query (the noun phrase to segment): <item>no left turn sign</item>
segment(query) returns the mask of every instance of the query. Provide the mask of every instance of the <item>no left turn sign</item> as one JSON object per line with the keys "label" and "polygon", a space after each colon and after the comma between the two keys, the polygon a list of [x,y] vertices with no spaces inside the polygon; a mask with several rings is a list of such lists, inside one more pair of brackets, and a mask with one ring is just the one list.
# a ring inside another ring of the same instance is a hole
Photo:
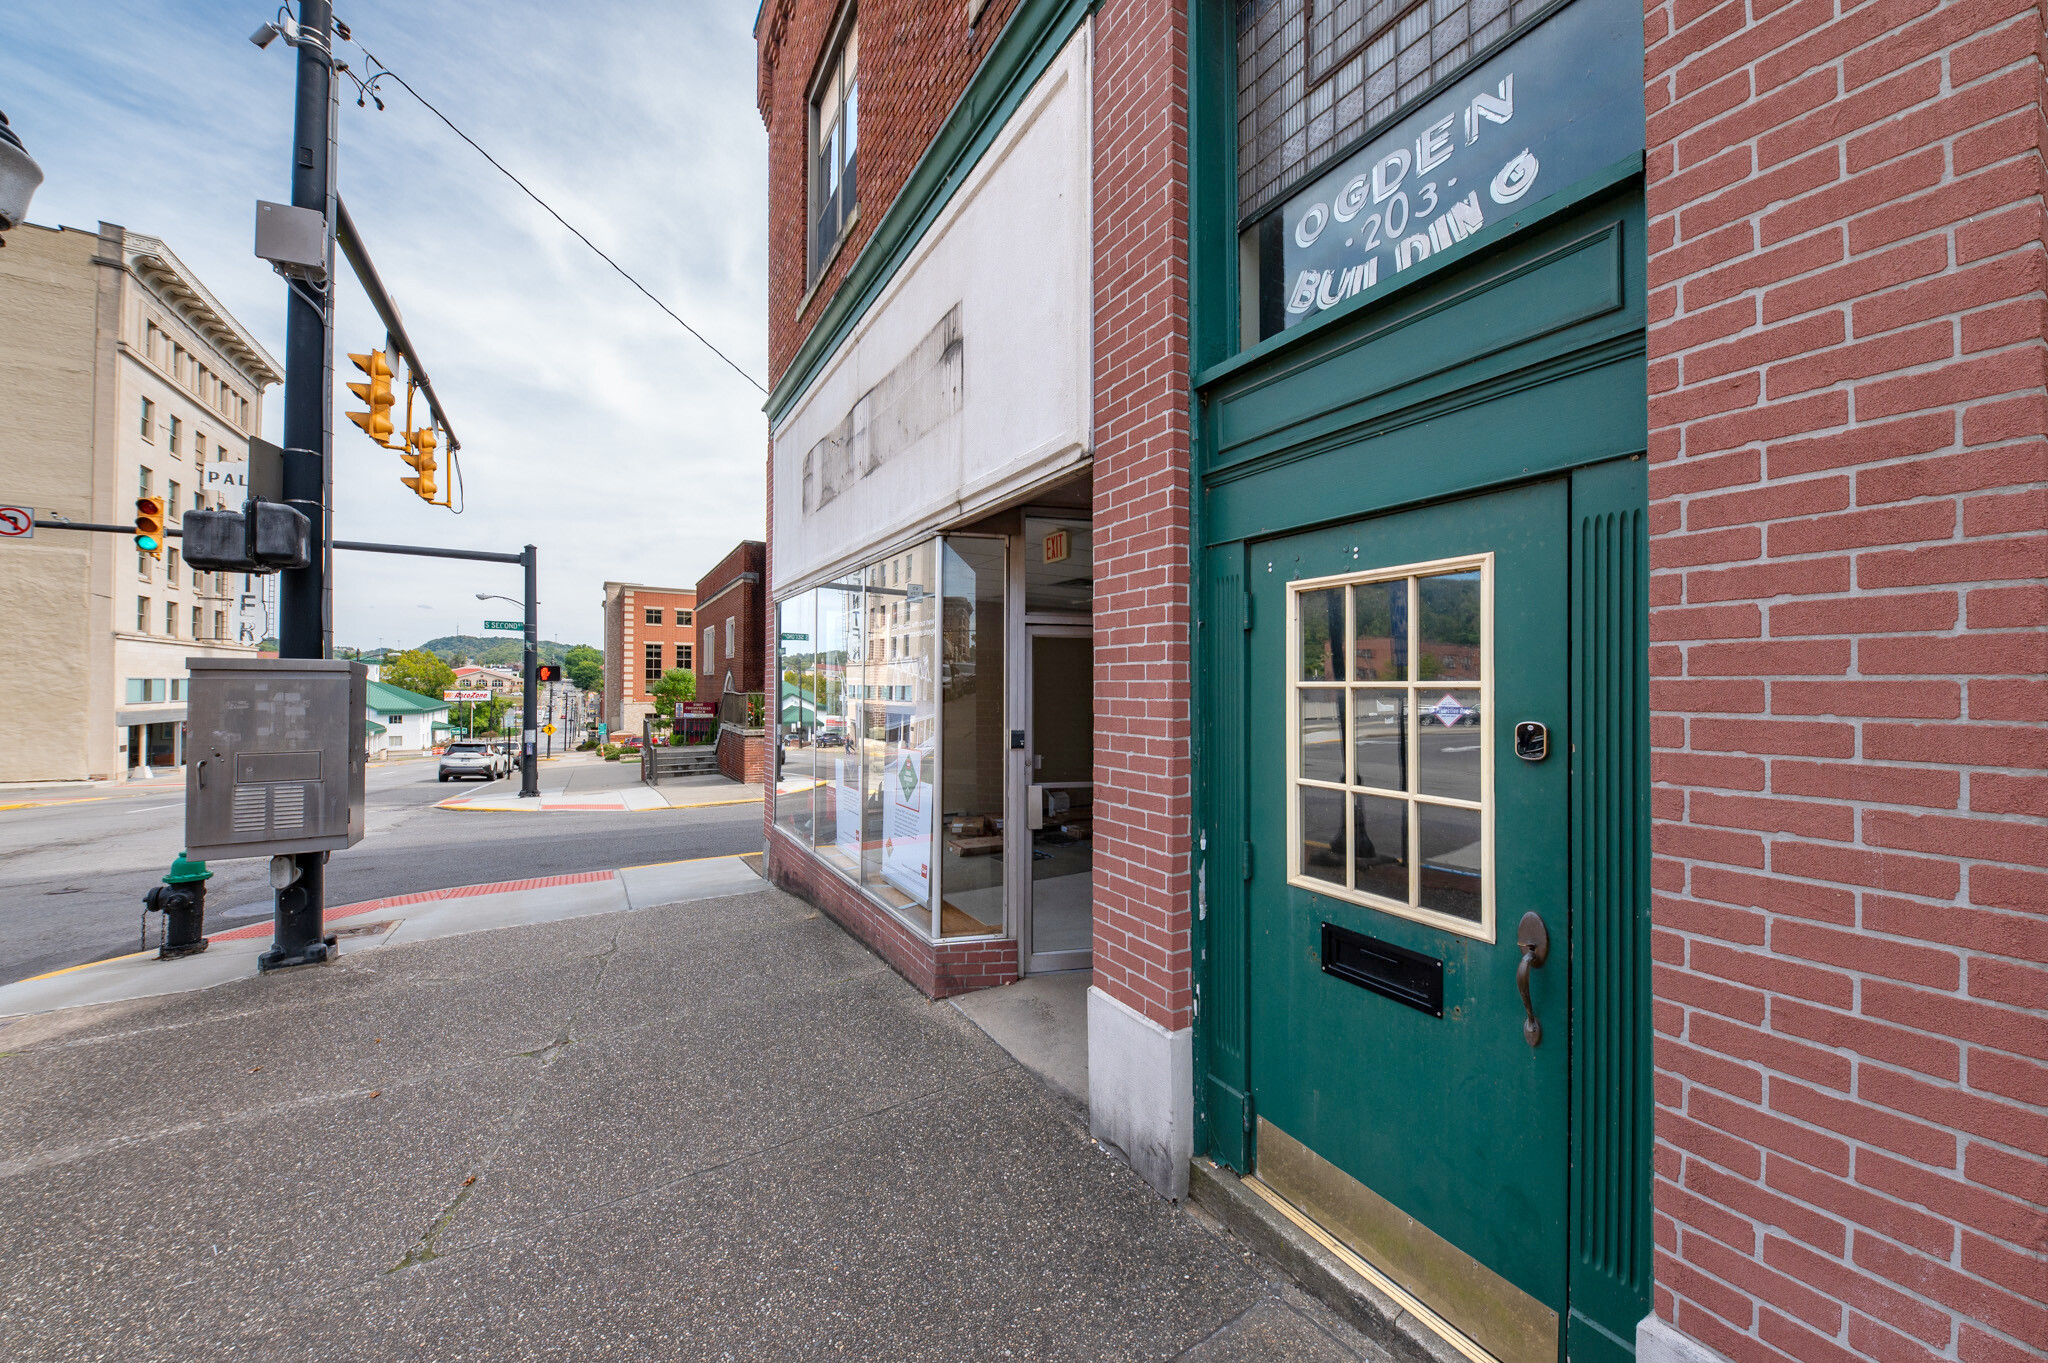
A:
{"label": "no left turn sign", "polygon": [[0,504],[0,538],[34,538],[34,513],[31,507]]}

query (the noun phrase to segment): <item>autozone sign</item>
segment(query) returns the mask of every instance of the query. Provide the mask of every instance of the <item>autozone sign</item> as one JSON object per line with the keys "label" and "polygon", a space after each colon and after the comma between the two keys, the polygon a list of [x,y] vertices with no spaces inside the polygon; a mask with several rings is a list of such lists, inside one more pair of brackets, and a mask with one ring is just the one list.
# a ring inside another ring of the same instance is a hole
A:
{"label": "autozone sign", "polygon": [[486,702],[492,699],[492,692],[487,689],[456,689],[454,690],[444,690],[442,694],[445,701],[454,702]]}

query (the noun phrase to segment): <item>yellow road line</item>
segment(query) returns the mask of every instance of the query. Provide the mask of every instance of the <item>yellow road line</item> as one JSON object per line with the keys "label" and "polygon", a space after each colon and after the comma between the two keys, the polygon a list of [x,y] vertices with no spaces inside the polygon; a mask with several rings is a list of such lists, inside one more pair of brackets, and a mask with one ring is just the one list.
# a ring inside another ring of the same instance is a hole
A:
{"label": "yellow road line", "polygon": [[49,979],[101,965],[151,954],[146,948],[139,951],[101,960],[84,963],[41,974],[21,981],[23,983]]}
{"label": "yellow road line", "polygon": [[[0,811],[54,806],[102,801],[114,798],[128,798],[126,797],[102,796],[71,799],[32,801],[20,802],[0,805]],[[160,794],[169,792],[158,791],[147,793]]]}
{"label": "yellow road line", "polygon": [[621,872],[629,870],[649,869],[719,860],[730,860],[753,854],[723,854],[665,862],[618,868]]}

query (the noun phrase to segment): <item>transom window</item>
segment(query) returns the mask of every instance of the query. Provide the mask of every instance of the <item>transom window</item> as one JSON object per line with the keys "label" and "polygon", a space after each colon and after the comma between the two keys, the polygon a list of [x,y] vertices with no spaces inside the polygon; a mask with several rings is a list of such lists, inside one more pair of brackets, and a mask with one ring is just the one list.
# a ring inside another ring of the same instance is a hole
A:
{"label": "transom window", "polygon": [[1488,941],[1493,939],[1491,680],[1491,555],[1290,584],[1289,598],[1290,682],[1288,686],[1291,783],[1289,883]]}
{"label": "transom window", "polygon": [[809,221],[809,279],[815,282],[851,223],[857,204],[858,76],[858,26],[850,9],[836,46],[820,68],[810,110]]}

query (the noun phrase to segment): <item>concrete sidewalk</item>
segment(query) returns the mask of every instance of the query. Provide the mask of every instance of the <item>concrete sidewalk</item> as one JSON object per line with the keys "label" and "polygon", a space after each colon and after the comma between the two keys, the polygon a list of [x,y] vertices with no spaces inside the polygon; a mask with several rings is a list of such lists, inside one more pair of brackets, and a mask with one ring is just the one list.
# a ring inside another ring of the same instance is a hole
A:
{"label": "concrete sidewalk", "polygon": [[0,1027],[0,1356],[10,1360],[725,1359],[1377,1359],[1386,1357],[1200,1214],[1167,1203],[1088,1139],[1074,1110],[952,1006],[927,1001],[815,909],[778,891],[751,892],[345,951],[336,964],[20,1018]]}
{"label": "concrete sidewalk", "polygon": [[675,777],[652,787],[641,782],[638,759],[610,762],[580,754],[541,768],[538,774],[539,797],[519,798],[517,780],[499,781],[478,794],[454,796],[438,803],[444,809],[506,813],[642,811],[758,802],[762,797],[762,786],[735,782],[716,774]]}

